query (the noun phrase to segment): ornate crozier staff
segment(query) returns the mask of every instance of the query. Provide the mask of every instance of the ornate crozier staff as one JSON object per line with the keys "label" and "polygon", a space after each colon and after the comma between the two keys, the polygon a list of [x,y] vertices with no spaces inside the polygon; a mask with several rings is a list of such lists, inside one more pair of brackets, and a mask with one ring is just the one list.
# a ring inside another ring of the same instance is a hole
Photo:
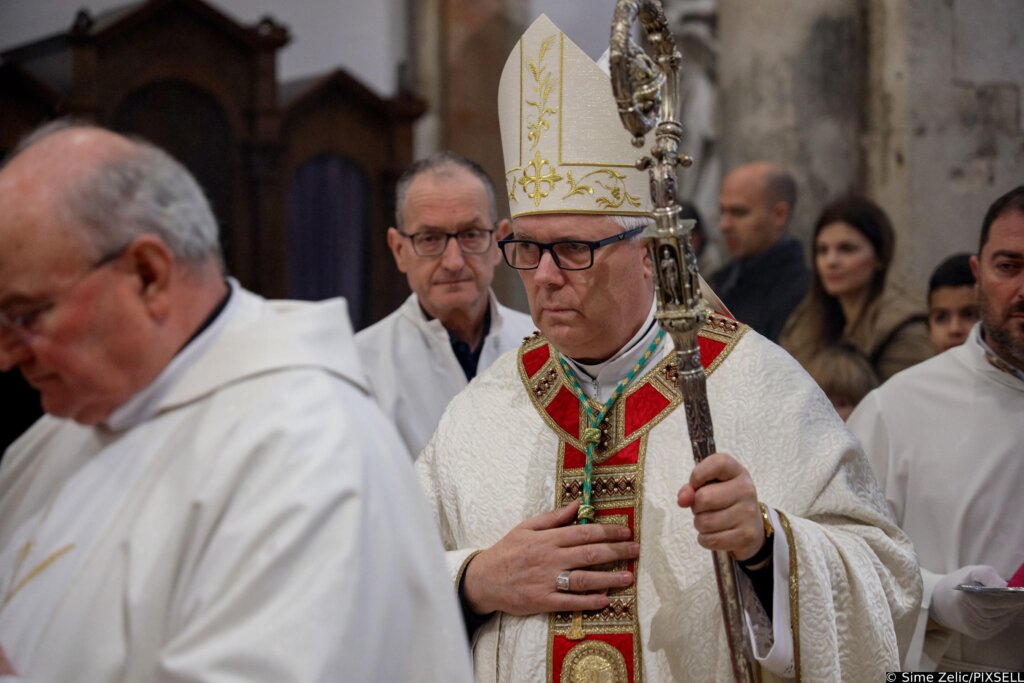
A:
{"label": "ornate crozier staff", "polygon": [[[681,61],[659,0],[618,0],[611,29],[610,60],[612,87],[624,127],[633,135],[633,146],[642,147],[645,135],[654,127],[656,137],[650,155],[637,160],[639,170],[649,169],[655,223],[644,232],[654,270],[658,298],[656,318],[674,341],[678,376],[694,458],[698,463],[715,451],[712,421],[706,393],[706,380],[700,357],[698,333],[708,314],[702,303],[697,262],[690,236],[695,220],[680,220],[680,208],[676,202],[676,165],[690,166],[692,160],[680,154],[681,125],[678,120],[678,68]],[[743,610],[732,559],[726,551],[712,553],[735,681],[755,682],[753,661],[744,627]],[[638,17],[654,55],[653,59],[630,39],[631,28]]]}

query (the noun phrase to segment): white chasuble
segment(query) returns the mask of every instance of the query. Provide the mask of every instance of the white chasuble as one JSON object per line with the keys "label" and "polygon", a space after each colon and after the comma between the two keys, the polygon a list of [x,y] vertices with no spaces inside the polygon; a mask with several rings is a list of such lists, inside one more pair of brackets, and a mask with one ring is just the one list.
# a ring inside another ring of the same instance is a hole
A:
{"label": "white chasuble", "polygon": [[979,641],[941,626],[927,628],[932,591],[941,576],[967,565],[990,565],[1006,580],[1024,563],[1024,500],[1019,489],[1024,478],[1024,382],[991,364],[981,343],[979,322],[964,343],[894,376],[864,399],[851,416],[849,426],[861,440],[898,522],[915,544],[922,569],[925,589],[917,636],[905,663],[910,670],[971,671],[1024,670],[1024,610],[1001,632]]}
{"label": "white chasuble", "polygon": [[[12,662],[31,662],[46,625],[52,620],[62,597],[80,567],[126,501],[140,489],[138,481],[145,476],[158,451],[149,444],[169,438],[181,427],[182,411],[155,416],[153,410],[188,369],[192,367],[217,338],[239,306],[237,291],[233,291],[223,312],[172,359],[156,378],[113,412],[101,428],[94,429],[68,423],[69,442],[54,447],[66,479],[47,483],[53,491],[42,498],[43,504],[23,520],[0,553],[0,640],[13,676],[17,671]],[[129,429],[147,421],[147,429]]]}
{"label": "white chasuble", "polygon": [[1,554],[3,600],[0,615],[0,641],[10,662],[31,662],[43,632],[53,617],[64,592],[93,547],[109,526],[112,518],[132,492],[153,458],[155,450],[146,448],[148,435],[133,433],[114,447],[109,447],[112,439],[89,435],[86,440],[92,443],[94,452],[78,453],[77,471],[63,484],[51,500],[23,523]]}
{"label": "white chasuble", "polygon": [[[449,588],[436,532],[400,439],[367,395],[343,302],[269,302],[236,287],[217,337],[184,367],[162,377],[115,412],[105,426],[87,427],[46,415],[8,449],[0,469],[0,588],[14,597],[0,609],[0,681],[26,683],[223,683],[334,683],[338,681],[465,681],[470,677],[464,630]],[[29,537],[34,543],[23,561],[19,555]]]}
{"label": "white chasuble", "polygon": [[[866,462],[827,399],[789,356],[761,336],[714,315],[700,336],[718,450],[732,454],[750,471],[761,501],[776,510],[787,534],[789,590],[773,599],[791,601],[788,627],[793,638],[792,677],[802,680],[875,681],[899,666],[899,637],[908,636],[921,585],[910,544],[892,521]],[[677,507],[676,494],[693,469],[692,451],[669,360],[655,365],[623,394],[601,428],[603,445],[594,462],[594,502],[600,518],[631,526],[641,547],[640,558],[629,566],[636,578],[634,587],[614,592],[609,609],[583,616],[584,640],[566,639],[572,615],[494,616],[478,630],[473,643],[476,681],[561,681],[598,671],[616,681],[682,682],[731,679],[731,667],[710,553],[698,544],[691,511]],[[515,353],[506,354],[453,401],[416,466],[445,541],[451,577],[457,583],[469,555],[490,546],[525,519],[577,498],[583,455],[578,429],[584,419],[581,404],[570,392],[553,348],[537,335]],[[782,678],[762,668],[763,680]]]}

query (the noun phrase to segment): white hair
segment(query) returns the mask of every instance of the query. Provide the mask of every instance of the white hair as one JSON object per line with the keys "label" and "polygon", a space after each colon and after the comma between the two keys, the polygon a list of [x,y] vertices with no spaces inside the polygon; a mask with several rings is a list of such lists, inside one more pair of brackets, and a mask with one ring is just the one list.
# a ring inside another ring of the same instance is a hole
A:
{"label": "white hair", "polygon": [[[602,216],[620,227],[622,232],[626,232],[633,229],[644,227],[654,222],[653,218],[649,216],[635,215],[615,215],[607,214]],[[635,235],[627,241],[632,242],[642,239],[641,235]]]}
{"label": "white hair", "polygon": [[142,234],[155,234],[166,244],[176,259],[184,263],[196,265],[212,260],[222,263],[217,224],[207,199],[196,181],[184,167],[162,150],[144,141],[135,140],[134,150],[104,164],[79,185],[69,190],[66,205],[74,219],[86,229],[89,241],[105,252],[123,245]]}
{"label": "white hair", "polygon": [[[645,227],[653,222],[652,218],[648,216],[628,215],[609,215],[608,218],[622,228],[622,233],[636,228]],[[636,235],[628,241],[635,241],[641,239],[641,235]]]}
{"label": "white hair", "polygon": [[[191,265],[198,265],[213,260],[223,269],[223,261],[216,222],[206,197],[192,175],[166,152],[141,139],[131,137],[132,149],[102,164],[81,181],[68,188],[58,209],[67,223],[80,230],[85,241],[101,254],[124,246],[140,234],[154,234],[168,246],[177,261]],[[7,160],[9,161],[43,139],[64,130],[94,127],[89,124],[70,120],[59,120],[40,127],[21,142]]]}

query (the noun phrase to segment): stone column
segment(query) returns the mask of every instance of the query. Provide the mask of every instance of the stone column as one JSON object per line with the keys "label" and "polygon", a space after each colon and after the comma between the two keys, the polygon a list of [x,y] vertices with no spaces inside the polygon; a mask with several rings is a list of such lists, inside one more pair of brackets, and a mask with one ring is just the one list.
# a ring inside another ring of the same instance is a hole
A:
{"label": "stone column", "polygon": [[1021,95],[1024,83],[1024,6],[1019,0],[952,0],[940,3],[923,0],[870,0],[871,70],[872,95],[868,103],[866,191],[889,211],[899,232],[895,264],[910,283],[924,284],[937,263],[956,251],[975,251],[984,212],[996,197],[1024,182],[1024,136]]}
{"label": "stone column", "polygon": [[863,170],[861,141],[867,69],[864,17],[857,0],[819,0],[813,3],[796,3],[785,0],[719,0],[719,139],[724,173],[742,163],[762,159],[777,162],[793,174],[798,184],[798,199],[791,231],[805,240],[824,202],[861,185]]}
{"label": "stone column", "polygon": [[[497,89],[502,68],[514,44],[525,29],[528,16],[527,0],[424,0],[412,3],[414,45],[409,48],[414,60],[413,70],[417,94],[428,101],[429,110],[416,126],[415,152],[418,159],[441,149],[451,149],[480,163],[496,183],[498,214],[508,216],[508,204],[504,194],[504,170],[497,113]],[[526,311],[526,301],[518,275],[501,264],[496,273],[494,288],[504,303]]]}
{"label": "stone column", "polygon": [[441,148],[442,72],[441,53],[442,25],[441,0],[407,0],[407,15],[411,24],[408,34],[410,42],[407,48],[414,93],[428,102],[428,110],[414,125],[414,158],[421,158]]}

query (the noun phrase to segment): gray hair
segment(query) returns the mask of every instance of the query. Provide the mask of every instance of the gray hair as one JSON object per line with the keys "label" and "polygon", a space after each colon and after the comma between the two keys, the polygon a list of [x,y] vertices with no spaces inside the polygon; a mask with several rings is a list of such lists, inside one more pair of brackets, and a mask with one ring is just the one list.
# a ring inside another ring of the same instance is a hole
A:
{"label": "gray hair", "polygon": [[[626,215],[609,215],[608,218],[622,228],[622,233],[636,228],[645,227],[653,222],[652,218],[648,216]],[[642,239],[642,235],[636,235],[627,241],[634,242]]]}
{"label": "gray hair", "polygon": [[[132,137],[133,149],[102,164],[79,183],[74,183],[65,193],[63,206],[59,209],[70,223],[83,229],[85,240],[102,254],[124,246],[143,233],[156,235],[167,245],[177,261],[190,265],[199,265],[214,260],[223,270],[223,260],[219,241],[217,224],[205,195],[191,174],[167,153],[148,142]],[[77,128],[95,128],[89,124],[59,120],[41,127],[19,144],[10,158],[14,157],[43,139],[60,131]]]}
{"label": "gray hair", "polygon": [[477,163],[468,158],[449,150],[444,150],[418,160],[405,169],[397,181],[395,206],[396,216],[396,226],[399,230],[403,229],[405,218],[403,214],[405,201],[412,182],[419,176],[428,172],[441,176],[447,176],[455,169],[463,169],[478,179],[483,186],[487,195],[489,214],[492,222],[496,222],[498,217],[496,204],[494,184],[484,169]]}
{"label": "gray hair", "polygon": [[[654,222],[652,217],[641,215],[602,215],[606,218],[621,228],[621,232],[625,232],[637,228],[645,227]],[[636,235],[629,239],[628,242],[635,242],[642,239],[642,235]]]}

